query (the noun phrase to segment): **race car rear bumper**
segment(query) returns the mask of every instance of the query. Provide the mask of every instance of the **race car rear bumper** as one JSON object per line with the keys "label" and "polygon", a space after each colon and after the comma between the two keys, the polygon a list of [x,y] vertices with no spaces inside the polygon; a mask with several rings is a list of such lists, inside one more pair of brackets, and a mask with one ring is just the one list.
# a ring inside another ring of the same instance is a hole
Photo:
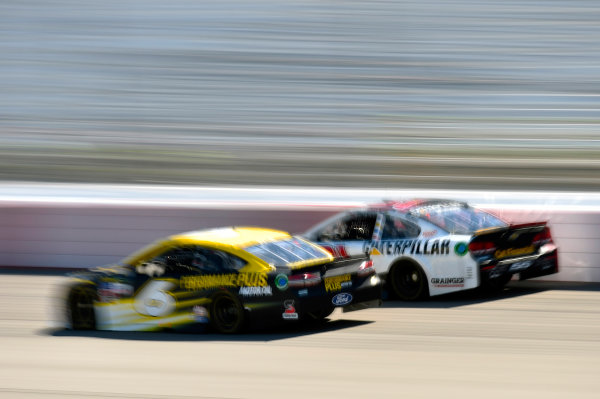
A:
{"label": "race car rear bumper", "polygon": [[360,286],[356,286],[351,289],[337,292],[329,293],[320,297],[306,298],[299,298],[298,303],[298,311],[302,314],[315,312],[326,307],[337,307],[341,308],[343,312],[347,312],[381,306],[382,300],[382,284],[380,279],[375,273],[370,277],[366,278]]}
{"label": "race car rear bumper", "polygon": [[495,279],[500,279],[509,275],[519,275],[519,280],[523,280],[557,273],[559,271],[558,258],[558,254],[556,248],[546,253],[530,256],[507,259],[501,261],[494,264],[487,264],[481,268],[481,277],[483,281],[487,281]]}
{"label": "race car rear bumper", "polygon": [[558,260],[558,255],[556,249],[553,253],[546,255],[542,256],[535,261],[532,266],[524,270],[519,273],[519,279],[522,280],[558,273],[559,269]]}

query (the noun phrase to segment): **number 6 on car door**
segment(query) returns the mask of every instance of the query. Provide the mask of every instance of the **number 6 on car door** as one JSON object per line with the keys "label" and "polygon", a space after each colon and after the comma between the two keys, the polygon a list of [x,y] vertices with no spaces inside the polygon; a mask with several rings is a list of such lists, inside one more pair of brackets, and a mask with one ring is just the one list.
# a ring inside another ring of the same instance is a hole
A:
{"label": "number 6 on car door", "polygon": [[134,307],[137,312],[144,315],[156,317],[166,316],[174,311],[176,307],[176,300],[169,291],[171,289],[179,285],[173,280],[151,280],[144,286],[136,296],[134,303]]}

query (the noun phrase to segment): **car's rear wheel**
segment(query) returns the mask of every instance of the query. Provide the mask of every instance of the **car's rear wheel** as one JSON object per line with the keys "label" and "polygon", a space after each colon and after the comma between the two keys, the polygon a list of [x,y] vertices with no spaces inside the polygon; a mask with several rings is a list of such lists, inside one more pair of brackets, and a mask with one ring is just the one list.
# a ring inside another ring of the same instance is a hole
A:
{"label": "car's rear wheel", "polygon": [[212,327],[217,331],[221,333],[231,334],[240,332],[244,325],[245,318],[244,309],[240,301],[232,295],[228,293],[223,293],[215,296],[212,301],[210,314]]}
{"label": "car's rear wheel", "polygon": [[482,287],[486,293],[493,294],[503,291],[504,287],[510,282],[512,278],[512,274],[506,274],[501,276],[489,279],[483,281]]}
{"label": "car's rear wheel", "polygon": [[68,303],[67,310],[72,329],[79,330],[94,330],[96,327],[96,320],[94,308],[94,303],[97,297],[96,290],[91,286],[79,285],[72,288],[68,296]]}
{"label": "car's rear wheel", "polygon": [[324,306],[319,309],[315,311],[309,312],[306,313],[307,317],[308,320],[313,321],[319,321],[323,320],[332,314],[336,307],[332,306]]}
{"label": "car's rear wheel", "polygon": [[428,294],[428,288],[426,276],[422,270],[417,264],[410,262],[404,262],[395,265],[391,268],[388,276],[387,281],[393,292],[399,299],[407,301],[414,301],[425,298]]}

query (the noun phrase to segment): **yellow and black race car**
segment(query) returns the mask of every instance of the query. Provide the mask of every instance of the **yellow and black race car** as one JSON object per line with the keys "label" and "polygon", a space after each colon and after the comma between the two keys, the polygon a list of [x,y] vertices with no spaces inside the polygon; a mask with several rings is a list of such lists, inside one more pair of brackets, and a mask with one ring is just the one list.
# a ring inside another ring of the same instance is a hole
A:
{"label": "yellow and black race car", "polygon": [[232,227],[179,234],[156,242],[125,259],[118,265],[71,274],[66,284],[61,287],[61,303],[65,306],[66,328],[133,331],[169,329],[178,330],[204,330],[209,326],[221,333],[237,333],[251,320],[262,322],[277,320],[289,321],[326,318],[337,306],[348,312],[381,304],[381,284],[372,263],[368,257],[334,259],[326,250],[300,237],[294,237],[285,232],[269,229],[246,227]]}

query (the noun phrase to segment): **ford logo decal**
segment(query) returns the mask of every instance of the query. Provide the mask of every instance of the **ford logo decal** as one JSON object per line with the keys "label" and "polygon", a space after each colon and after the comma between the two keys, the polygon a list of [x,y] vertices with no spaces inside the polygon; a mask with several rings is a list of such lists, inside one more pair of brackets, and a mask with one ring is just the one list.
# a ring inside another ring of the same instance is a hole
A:
{"label": "ford logo decal", "polygon": [[332,304],[336,306],[343,306],[348,304],[352,301],[353,297],[350,293],[339,293],[332,298]]}

